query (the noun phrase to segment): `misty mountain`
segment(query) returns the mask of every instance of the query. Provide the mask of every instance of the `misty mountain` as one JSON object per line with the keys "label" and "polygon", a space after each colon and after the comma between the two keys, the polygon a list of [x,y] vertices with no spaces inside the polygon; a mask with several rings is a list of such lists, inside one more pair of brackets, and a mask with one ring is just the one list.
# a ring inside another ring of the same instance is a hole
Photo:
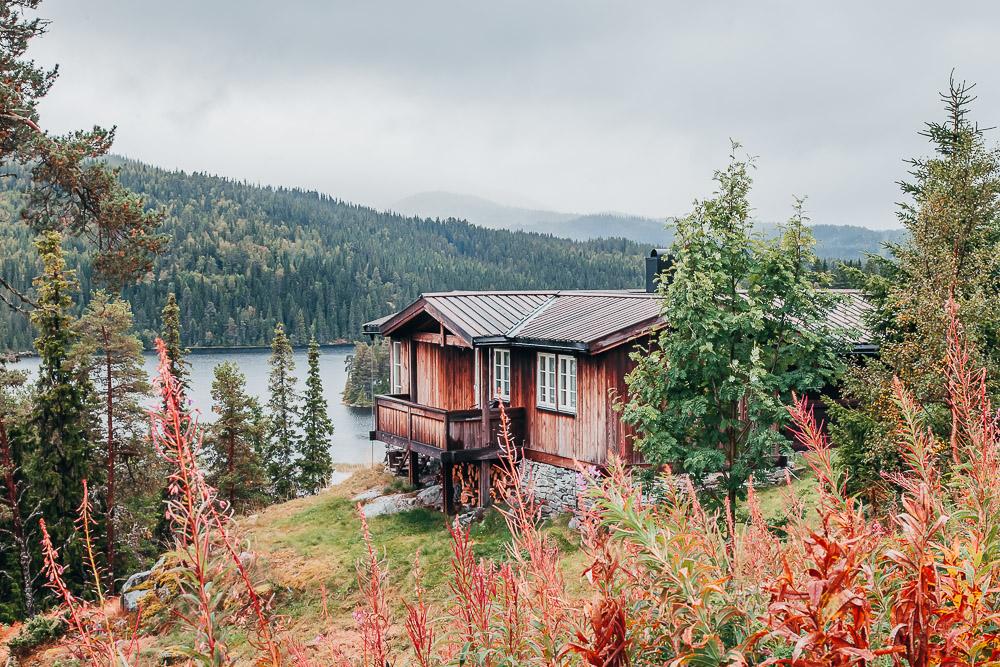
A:
{"label": "misty mountain", "polygon": [[[399,213],[433,219],[457,219],[488,228],[530,231],[575,240],[620,237],[645,245],[661,247],[669,245],[673,237],[669,224],[674,218],[657,219],[621,213],[576,214],[504,205],[481,197],[440,191],[419,193],[397,201],[391,208]],[[902,229],[874,230],[858,226],[820,224],[811,226],[817,241],[816,252],[823,259],[860,259],[867,253],[884,254],[884,243],[900,242],[904,234]],[[765,237],[772,238],[779,233],[779,226],[773,223],[758,223],[758,229]]]}

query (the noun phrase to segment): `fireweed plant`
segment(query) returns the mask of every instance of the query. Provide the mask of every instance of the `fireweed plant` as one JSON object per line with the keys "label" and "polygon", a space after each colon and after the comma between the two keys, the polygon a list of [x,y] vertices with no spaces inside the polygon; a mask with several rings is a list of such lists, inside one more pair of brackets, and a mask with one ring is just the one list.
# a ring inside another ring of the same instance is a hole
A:
{"label": "fireweed plant", "polygon": [[[304,645],[289,637],[252,584],[252,556],[238,550],[233,522],[197,466],[198,427],[177,404],[178,389],[164,364],[159,382],[165,408],[153,416],[153,438],[174,470],[168,511],[176,531],[185,592],[173,612],[190,629],[188,664],[233,664],[226,633],[234,626],[251,629],[254,665],[330,665],[360,667],[463,665],[712,666],[719,665],[971,667],[1000,664],[1000,446],[998,416],[987,395],[986,373],[975,367],[954,305],[948,304],[947,390],[953,425],[947,441],[934,436],[906,386],[896,381],[893,394],[899,415],[895,436],[907,466],[891,480],[904,490],[896,511],[871,513],[846,488],[827,438],[803,399],[789,410],[818,486],[818,505],[808,513],[787,483],[786,523],[779,536],[765,522],[752,481],[748,490],[748,521],[737,523],[730,507],[708,514],[688,480],[664,475],[662,498],[651,499],[619,460],[611,460],[602,474],[580,470],[586,482],[577,510],[587,566],[580,573],[585,593],[571,594],[564,583],[565,569],[557,543],[546,533],[528,474],[503,416],[497,505],[511,532],[507,555],[501,562],[475,557],[469,530],[456,522],[449,528],[452,556],[444,601],[431,603],[423,587],[418,555],[414,555],[415,589],[399,606],[391,603],[401,592],[388,589],[388,565],[373,545],[369,526],[359,512],[366,552],[358,567],[357,638],[336,644],[333,623],[327,638]],[[46,546],[46,571],[73,629],[70,650],[85,665],[138,664],[134,629],[115,637],[118,625],[105,623],[95,608],[65,593],[55,550]]]}

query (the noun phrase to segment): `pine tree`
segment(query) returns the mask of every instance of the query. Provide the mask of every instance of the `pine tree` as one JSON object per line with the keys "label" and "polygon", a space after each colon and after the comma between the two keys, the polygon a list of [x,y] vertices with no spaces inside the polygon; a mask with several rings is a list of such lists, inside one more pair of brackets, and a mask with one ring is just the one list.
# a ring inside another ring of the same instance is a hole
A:
{"label": "pine tree", "polygon": [[[103,429],[105,477],[105,569],[113,588],[117,569],[116,546],[118,539],[117,525],[128,519],[119,515],[122,500],[118,495],[117,483],[119,470],[137,466],[145,472],[153,473],[157,459],[147,439],[148,420],[141,402],[150,394],[150,385],[143,363],[141,343],[132,332],[133,320],[129,303],[104,291],[94,293],[86,310],[75,326],[75,333],[79,340],[72,351],[74,363],[90,380],[96,391]],[[133,478],[123,494],[133,506],[136,500],[149,506],[158,495],[149,485],[138,486]],[[128,531],[131,538],[151,528],[142,521],[135,526],[136,515],[132,515]],[[133,539],[124,539],[123,543],[135,543]]]}
{"label": "pine tree", "polygon": [[298,491],[295,472],[296,468],[295,454],[299,449],[299,436],[296,429],[296,420],[298,413],[298,397],[296,393],[296,379],[293,374],[295,366],[292,349],[283,326],[280,322],[275,326],[270,361],[268,415],[269,422],[267,459],[266,464],[274,496],[279,500],[285,500],[295,496]]}
{"label": "pine tree", "polygon": [[166,344],[168,357],[171,363],[170,368],[171,373],[176,379],[183,390],[189,389],[189,364],[185,358],[189,351],[182,346],[180,314],[180,309],[174,292],[169,292],[161,314],[162,331],[160,335]]}
{"label": "pine tree", "polygon": [[241,511],[258,504],[266,499],[266,474],[261,464],[257,447],[266,428],[258,401],[245,392],[246,379],[234,362],[225,362],[215,367],[212,388],[213,410],[219,417],[208,429],[208,460],[209,480],[220,492],[234,510]]}
{"label": "pine tree", "polygon": [[950,80],[949,91],[941,97],[947,111],[944,122],[931,122],[922,134],[930,140],[934,153],[928,158],[911,161],[911,181],[900,185],[909,202],[902,204],[898,216],[909,233],[905,242],[890,247],[890,258],[871,258],[867,272],[851,271],[873,305],[868,322],[880,347],[880,355],[848,373],[843,392],[850,407],[831,402],[831,432],[839,450],[839,461],[848,474],[848,490],[866,494],[872,501],[893,490],[885,475],[903,468],[895,427],[897,419],[891,384],[893,376],[901,379],[924,410],[925,422],[948,441],[951,418],[945,374],[946,334],[950,319],[946,304],[951,297],[957,302],[965,336],[973,343],[978,356],[975,366],[987,368],[993,396],[1000,394],[1000,252],[1000,150],[986,145],[984,132],[968,118],[972,86]]}
{"label": "pine tree", "polygon": [[35,346],[41,359],[29,419],[30,432],[25,455],[25,478],[30,480],[30,496],[40,509],[55,544],[65,545],[63,553],[69,562],[79,562],[79,545],[75,537],[74,522],[82,499],[83,481],[89,479],[96,485],[93,449],[88,437],[91,425],[88,414],[89,379],[70,364],[70,351],[77,339],[71,312],[76,281],[73,271],[66,269],[59,232],[41,233],[36,244],[44,268],[35,282],[37,301],[30,318],[37,331]]}
{"label": "pine tree", "polygon": [[311,338],[308,350],[308,370],[301,414],[300,429],[302,433],[299,464],[299,477],[301,489],[308,493],[316,493],[329,483],[333,467],[330,452],[330,438],[333,433],[333,425],[328,415],[328,406],[324,396],[319,364],[320,352],[316,338]]}
{"label": "pine tree", "polygon": [[670,464],[700,481],[717,472],[731,508],[743,493],[746,480],[756,471],[770,465],[776,452],[790,449],[790,441],[774,426],[787,423],[790,393],[821,389],[842,370],[824,321],[834,302],[814,285],[812,242],[800,200],[779,242],[764,242],[753,238],[749,199],[752,162],[732,156],[728,169],[716,173],[717,191],[711,198],[697,203],[693,213],[678,221],[672,252],[677,259],[669,279],[661,284],[663,318],[668,324],[646,350],[631,354],[637,365],[627,376],[628,400],[620,406],[624,421],[637,427],[636,444],[650,464]]}

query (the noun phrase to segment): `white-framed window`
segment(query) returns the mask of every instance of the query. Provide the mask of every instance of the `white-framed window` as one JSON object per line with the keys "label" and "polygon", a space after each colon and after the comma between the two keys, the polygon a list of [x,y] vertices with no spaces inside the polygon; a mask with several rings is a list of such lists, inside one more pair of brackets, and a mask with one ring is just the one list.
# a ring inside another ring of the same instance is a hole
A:
{"label": "white-framed window", "polygon": [[494,398],[499,398],[505,400],[510,400],[510,349],[493,348],[493,357],[492,394]]}
{"label": "white-framed window", "polygon": [[556,391],[556,354],[538,352],[537,359],[536,402],[539,407],[553,409],[557,408]]}
{"label": "white-framed window", "polygon": [[577,361],[575,357],[559,355],[558,358],[558,410],[576,414],[577,408]]}
{"label": "white-framed window", "polygon": [[402,373],[403,369],[402,358],[402,341],[392,341],[391,348],[391,357],[390,361],[391,377],[391,393],[396,394],[402,393]]}

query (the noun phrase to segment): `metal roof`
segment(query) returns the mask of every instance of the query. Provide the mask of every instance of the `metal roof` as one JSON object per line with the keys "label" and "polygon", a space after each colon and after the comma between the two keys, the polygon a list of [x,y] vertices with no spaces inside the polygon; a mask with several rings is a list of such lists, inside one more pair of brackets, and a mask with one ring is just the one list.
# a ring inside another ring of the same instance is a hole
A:
{"label": "metal roof", "polygon": [[[639,290],[604,291],[453,292],[424,294],[406,309],[395,314],[366,324],[364,331],[388,333],[405,324],[415,313],[426,312],[445,321],[445,325],[473,344],[503,344],[558,347],[585,351],[600,348],[603,340],[605,349],[630,339],[629,333],[641,334],[662,324],[660,317],[660,295]],[[837,330],[858,349],[871,347],[871,336],[864,324],[864,315],[871,307],[858,290],[829,290],[842,297],[829,315],[828,326]]]}
{"label": "metal roof", "polygon": [[509,331],[555,294],[552,290],[547,292],[467,292],[435,293],[423,295],[424,301],[464,331],[454,333],[464,333],[473,339],[498,336],[506,336]]}
{"label": "metal roof", "polygon": [[659,317],[660,301],[655,294],[607,294],[565,293],[553,297],[537,314],[510,333],[510,337],[516,340],[533,341],[574,342],[587,345],[611,335],[645,323],[653,324]]}

